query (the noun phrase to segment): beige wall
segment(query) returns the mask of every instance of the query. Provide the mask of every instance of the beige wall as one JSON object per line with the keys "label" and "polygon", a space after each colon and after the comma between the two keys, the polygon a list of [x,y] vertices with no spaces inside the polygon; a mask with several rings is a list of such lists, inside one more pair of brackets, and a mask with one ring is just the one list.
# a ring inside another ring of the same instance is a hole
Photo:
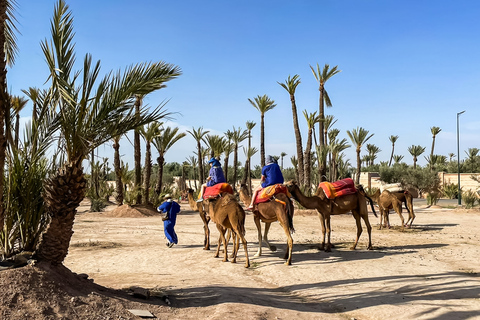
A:
{"label": "beige wall", "polygon": [[[365,187],[372,188],[380,188],[381,184],[379,174],[375,172],[362,172],[360,176],[360,183]],[[461,173],[460,176],[460,185],[463,191],[471,190],[476,191],[480,188],[480,184],[471,178],[472,173]],[[458,173],[446,173],[440,172],[439,175],[442,186],[447,183],[451,183],[458,184]]]}

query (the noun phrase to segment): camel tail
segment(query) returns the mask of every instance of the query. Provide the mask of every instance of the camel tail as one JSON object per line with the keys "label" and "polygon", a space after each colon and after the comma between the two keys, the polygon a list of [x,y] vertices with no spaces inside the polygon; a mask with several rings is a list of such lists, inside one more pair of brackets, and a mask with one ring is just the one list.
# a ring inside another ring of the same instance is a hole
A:
{"label": "camel tail", "polygon": [[357,185],[356,187],[359,192],[360,192],[369,200],[372,211],[375,217],[378,217],[375,211],[373,203],[374,203],[372,199],[366,194],[365,190],[364,190],[362,185]]}
{"label": "camel tail", "polygon": [[241,235],[245,236],[246,235],[245,224],[245,217],[246,215],[244,211],[242,210],[243,211],[243,215],[239,214],[237,215],[238,217],[238,231],[239,231]]}
{"label": "camel tail", "polygon": [[293,218],[294,212],[290,209],[294,206],[291,205],[291,201],[289,198],[286,207],[286,211],[288,218],[289,225],[289,229],[291,234],[295,233],[295,230],[293,224]]}

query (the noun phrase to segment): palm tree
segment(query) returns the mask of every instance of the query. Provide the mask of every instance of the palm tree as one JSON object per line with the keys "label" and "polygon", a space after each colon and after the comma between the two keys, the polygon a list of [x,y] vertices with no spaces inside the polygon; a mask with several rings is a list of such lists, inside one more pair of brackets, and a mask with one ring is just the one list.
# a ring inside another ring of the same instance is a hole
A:
{"label": "palm tree", "polygon": [[298,170],[298,161],[296,157],[294,156],[293,155],[290,159],[291,162],[294,168],[296,179],[296,181],[299,181]]}
{"label": "palm tree", "polygon": [[195,172],[196,172],[197,162],[197,158],[194,156],[189,156],[187,159],[188,164],[192,167],[193,177],[194,182],[195,186],[195,190],[199,189],[198,188],[197,181],[197,176]]}
{"label": "palm tree", "polygon": [[316,111],[310,114],[304,109],[303,114],[307,122],[308,129],[307,138],[307,142],[305,150],[304,161],[304,182],[302,183],[306,188],[307,193],[310,194],[311,188],[311,159],[312,151],[311,153],[312,145],[312,133],[314,133],[315,124],[319,121],[320,117],[316,115]]}
{"label": "palm tree", "polygon": [[371,166],[375,165],[374,164],[374,160],[377,158],[377,154],[381,152],[381,149],[375,145],[373,144],[367,144],[367,149],[369,156],[369,158],[370,162],[366,165]]}
{"label": "palm tree", "polygon": [[7,65],[11,67],[14,63],[15,57],[18,51],[17,49],[15,32],[16,30],[14,13],[15,1],[3,0],[0,3],[0,45],[2,49],[0,52],[0,178],[0,228],[3,228],[4,218],[4,205],[3,201],[4,187],[4,181],[5,163],[7,144],[5,133],[5,125],[7,116],[10,110],[10,98],[7,89]]}
{"label": "palm tree", "polygon": [[243,150],[246,157],[245,168],[245,172],[244,177],[242,183],[248,183],[248,190],[247,190],[250,196],[252,194],[251,181],[251,175],[250,160],[258,151],[258,149],[254,147],[247,148],[243,147]]}
{"label": "palm tree", "polygon": [[431,151],[430,155],[433,156],[434,154],[435,139],[437,134],[441,132],[441,128],[433,126],[433,127],[430,128],[432,135],[432,144]]}
{"label": "palm tree", "polygon": [[210,158],[215,157],[219,157],[223,151],[223,140],[224,138],[218,135],[213,135],[207,134],[204,139],[205,143],[206,143],[210,150]]}
{"label": "palm tree", "polygon": [[475,172],[475,166],[478,154],[480,151],[478,148],[468,148],[468,151],[465,152],[467,156],[467,160],[470,164],[471,163],[472,168],[471,173]]}
{"label": "palm tree", "polygon": [[276,82],[280,85],[289,93],[292,109],[293,123],[296,142],[297,157],[299,165],[298,166],[298,170],[300,182],[303,186],[304,180],[304,169],[303,148],[301,134],[299,127],[298,120],[296,103],[295,98],[295,93],[297,86],[301,83],[298,73],[292,77],[290,75],[284,83]]}
{"label": "palm tree", "polygon": [[[252,121],[248,121],[246,122],[246,126],[248,133],[248,149],[246,150],[251,150],[251,132],[254,127],[255,127],[256,123]],[[247,157],[246,166],[248,166],[247,175],[247,181],[249,188],[250,193],[252,189],[251,180],[251,158],[252,157],[248,158]],[[256,153],[258,150],[254,152]]]}
{"label": "palm tree", "polygon": [[41,96],[41,92],[40,89],[33,87],[29,87],[29,89],[27,90],[22,89],[22,92],[31,100],[33,104],[32,113],[32,121],[36,121],[36,120],[38,116],[38,102]]}
{"label": "palm tree", "polygon": [[404,156],[402,155],[395,155],[393,156],[394,164],[398,164],[403,160]]}
{"label": "palm tree", "polygon": [[236,190],[235,186],[236,186],[237,179],[238,155],[238,150],[239,144],[243,141],[248,138],[248,131],[246,130],[242,130],[239,126],[236,130],[234,126],[232,133],[233,150],[234,154],[233,169],[233,189]]}
{"label": "palm tree", "polygon": [[332,173],[331,178],[332,181],[336,181],[338,178],[338,159],[343,151],[352,146],[348,144],[346,139],[345,138],[339,141],[336,139],[330,142],[329,147],[330,150],[332,155],[332,164],[331,169]]}
{"label": "palm tree", "polygon": [[155,136],[152,142],[159,154],[157,158],[158,170],[158,174],[157,181],[155,189],[156,194],[160,195],[162,191],[163,185],[162,181],[163,177],[163,169],[165,162],[165,155],[168,150],[177,142],[181,139],[186,136],[186,133],[180,132],[178,127],[175,128],[165,127],[159,135]]}
{"label": "palm tree", "polygon": [[452,160],[455,156],[455,154],[454,153],[450,153],[448,154],[449,158],[449,161],[452,162]]}
{"label": "palm tree", "polygon": [[203,158],[201,142],[203,139],[205,135],[209,133],[209,131],[203,131],[203,127],[199,127],[197,130],[193,127],[192,126],[192,131],[188,130],[186,131],[193,136],[197,143],[197,155],[198,159],[199,177],[200,183],[202,184],[205,179],[203,165]]}
{"label": "palm tree", "polygon": [[234,148],[234,144],[231,141],[231,132],[228,130],[225,134],[226,139],[223,139],[223,144],[222,148],[224,156],[224,164],[223,168],[225,177],[228,183],[228,174],[229,168],[228,170],[229,157],[231,153],[232,153]]}
{"label": "palm tree", "polygon": [[124,195],[123,191],[124,189],[124,184],[122,181],[122,170],[119,150],[120,146],[119,141],[120,143],[121,135],[112,138],[113,142],[114,154],[114,170],[116,179],[116,183],[115,192],[116,192],[115,199],[117,203],[118,207],[119,206],[123,205]]}
{"label": "palm tree", "polygon": [[65,154],[65,162],[59,170],[45,181],[44,198],[47,212],[51,217],[49,225],[43,234],[35,254],[37,259],[61,265],[67,255],[76,211],[85,194],[86,184],[82,166],[83,160],[87,158],[91,150],[111,139],[143,125],[160,119],[168,115],[163,109],[164,104],[157,107],[151,112],[144,108],[140,110],[140,115],[136,116],[134,110],[134,94],[147,94],[163,87],[164,83],[179,76],[181,72],[178,67],[163,62],[132,65],[122,72],[108,73],[97,83],[100,71],[100,62],[93,65],[91,55],[87,54],[84,59],[83,70],[76,72],[72,71],[75,59],[73,36],[73,18],[64,0],[58,0],[51,23],[52,41],[45,40],[41,45],[50,71],[49,77],[53,94],[51,105],[56,117],[52,130],[58,130],[58,137],[62,147],[60,151]]}
{"label": "palm tree", "polygon": [[26,105],[28,101],[26,98],[17,96],[12,96],[11,99],[11,105],[13,110],[15,114],[15,118],[16,118],[14,130],[15,132],[14,145],[16,149],[18,149],[19,143],[19,134],[20,116],[20,112]]}
{"label": "palm tree", "polygon": [[356,184],[359,184],[360,179],[361,167],[361,156],[360,158],[361,149],[363,146],[374,134],[369,135],[369,131],[361,127],[357,127],[357,128],[352,130],[352,131],[347,130],[347,134],[349,137],[351,141],[356,148],[357,159],[356,180]]}
{"label": "palm tree", "polygon": [[422,147],[418,145],[417,146],[413,145],[410,147],[408,147],[408,151],[413,157],[413,166],[415,170],[416,168],[416,163],[419,156],[425,151],[425,147]]}
{"label": "palm tree", "polygon": [[395,144],[399,137],[398,135],[391,135],[389,138],[389,139],[392,144],[392,150],[390,158],[388,165],[389,166],[391,166],[392,161],[394,154],[394,148]]}
{"label": "palm tree", "polygon": [[[318,62],[317,66],[316,71],[311,65],[310,67],[312,71],[315,78],[319,84],[319,90],[320,94],[319,99],[319,115],[320,119],[319,126],[319,141],[320,149],[324,148],[326,144],[324,137],[324,123],[323,121],[325,117],[324,112],[324,105],[331,108],[332,104],[327,92],[325,88],[325,83],[332,77],[342,71],[338,70],[338,66],[334,66],[331,70],[329,65],[327,63],[321,71]],[[326,158],[324,163],[323,159],[319,167],[319,171],[320,181],[324,181],[324,176],[326,180]]]}
{"label": "palm tree", "polygon": [[266,112],[275,108],[277,104],[266,95],[261,96],[259,95],[253,99],[255,100],[248,99],[251,104],[260,112],[261,116],[261,140],[260,144],[261,162],[261,167],[265,166],[265,144],[264,140],[265,140],[264,117]]}
{"label": "palm tree", "polygon": [[280,156],[281,162],[281,168],[283,171],[283,158],[288,154],[284,152],[281,152]]}
{"label": "palm tree", "polygon": [[146,146],[145,158],[144,173],[144,184],[143,188],[144,196],[144,204],[147,205],[149,204],[149,197],[151,174],[152,167],[151,154],[151,144],[155,138],[161,134],[162,128],[161,129],[162,123],[158,122],[151,122],[145,129],[145,126],[141,127],[139,131],[142,137],[144,138]]}

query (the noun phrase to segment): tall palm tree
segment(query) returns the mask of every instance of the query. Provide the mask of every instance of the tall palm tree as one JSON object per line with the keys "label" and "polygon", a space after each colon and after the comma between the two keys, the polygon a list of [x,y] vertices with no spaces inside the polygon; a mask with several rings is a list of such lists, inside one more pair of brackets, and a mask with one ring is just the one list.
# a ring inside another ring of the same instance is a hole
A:
{"label": "tall palm tree", "polygon": [[413,157],[413,166],[415,170],[416,168],[416,163],[419,156],[425,151],[425,147],[421,147],[420,145],[413,145],[410,147],[408,147],[408,151]]}
{"label": "tall palm tree", "polygon": [[186,136],[186,133],[180,132],[178,127],[173,128],[169,127],[165,127],[159,135],[155,136],[152,142],[159,154],[157,158],[158,170],[158,174],[156,186],[155,191],[158,196],[162,191],[163,185],[162,181],[163,177],[163,169],[165,162],[165,155],[168,150],[177,142],[181,139]]}
{"label": "tall palm tree", "polygon": [[[248,133],[248,146],[247,150],[251,150],[251,139],[252,137],[251,132],[254,127],[255,127],[256,123],[252,121],[248,121],[246,122],[246,126]],[[250,194],[252,189],[251,178],[251,157],[247,157],[246,166],[247,168],[248,166],[247,175],[247,183],[249,188]],[[256,153],[258,150],[254,152]]]}
{"label": "tall palm tree", "polygon": [[7,143],[5,135],[5,125],[7,116],[10,110],[10,98],[7,89],[7,66],[13,66],[18,49],[16,43],[16,37],[15,33],[16,29],[15,24],[16,20],[14,14],[15,6],[15,2],[11,0],[0,0],[0,48],[3,48],[0,51],[0,177],[2,177],[0,180],[0,228],[3,228],[4,218],[4,207],[3,203],[4,185],[5,159],[6,157]]}
{"label": "tall palm tree", "polygon": [[114,154],[114,170],[116,179],[115,194],[116,192],[115,199],[116,201],[118,206],[124,205],[123,204],[124,196],[123,189],[124,191],[124,182],[122,182],[122,170],[120,156],[120,152],[119,152],[121,136],[120,135],[112,138],[113,142]]}
{"label": "tall palm tree", "polygon": [[398,135],[391,135],[389,138],[389,139],[392,144],[392,149],[390,159],[388,165],[389,166],[391,166],[392,161],[394,154],[394,150],[395,144],[399,137]]}
{"label": "tall palm tree", "polygon": [[433,156],[434,154],[434,150],[436,135],[441,132],[441,128],[439,127],[434,126],[430,128],[432,135],[432,144],[431,151],[430,155]]}
{"label": "tall palm tree", "polygon": [[197,180],[196,169],[198,162],[197,163],[198,159],[194,156],[189,156],[187,159],[187,161],[192,168],[193,176],[194,183],[196,191],[198,189]]}
{"label": "tall palm tree", "polygon": [[265,134],[264,121],[265,113],[275,108],[277,104],[266,95],[261,96],[259,95],[253,99],[255,100],[248,99],[251,104],[260,112],[261,116],[261,140],[260,144],[261,162],[261,167],[265,166]]}
{"label": "tall palm tree", "polygon": [[149,203],[150,184],[152,167],[151,154],[151,144],[155,138],[161,134],[162,128],[161,129],[162,123],[158,122],[153,122],[145,126],[141,127],[139,131],[142,137],[144,138],[146,146],[145,158],[144,173],[144,183],[143,187],[144,197],[144,204],[148,205]]}
{"label": "tall palm tree", "polygon": [[248,190],[249,195],[252,195],[251,180],[251,175],[250,160],[258,151],[258,149],[254,147],[247,148],[243,147],[243,150],[246,157],[245,168],[245,172],[244,177],[242,183],[247,183],[248,185]]}
{"label": "tall palm tree", "polygon": [[349,137],[351,141],[356,148],[357,159],[356,180],[356,184],[359,184],[360,179],[361,167],[361,159],[360,152],[361,154],[361,149],[363,146],[374,134],[369,135],[369,131],[361,127],[357,127],[357,128],[352,130],[352,131],[347,130],[347,134]]}
{"label": "tall palm tree", "polygon": [[296,157],[297,156],[292,156],[290,159],[291,162],[294,168],[295,173],[295,177],[296,181],[299,181],[298,168],[298,161]]}
{"label": "tall palm tree", "polygon": [[[310,67],[312,71],[315,78],[319,84],[319,90],[320,94],[319,99],[319,116],[320,118],[318,135],[319,133],[319,145],[321,150],[326,144],[324,133],[324,121],[325,116],[324,111],[324,106],[331,107],[332,105],[331,101],[327,92],[325,88],[325,83],[332,77],[342,70],[338,70],[338,66],[334,66],[331,70],[329,65],[327,63],[321,71],[319,65],[317,62],[316,71],[311,65]],[[324,181],[322,177],[326,177],[326,158],[324,163],[323,159],[319,167],[319,171],[320,181]]]}
{"label": "tall palm tree", "polygon": [[301,83],[298,73],[292,77],[289,75],[285,82],[285,83],[276,82],[280,85],[289,93],[292,109],[293,123],[296,142],[296,147],[298,163],[299,182],[303,185],[304,181],[304,170],[303,147],[302,140],[298,122],[297,110],[295,98],[295,93],[297,86]]}
{"label": "tall palm tree", "polygon": [[233,189],[236,190],[237,175],[238,159],[238,150],[239,144],[243,141],[248,138],[248,131],[246,130],[242,130],[240,127],[236,129],[233,126],[232,134],[233,150],[234,154],[233,169]]}
{"label": "tall palm tree", "polygon": [[44,233],[36,252],[37,259],[51,262],[53,264],[61,264],[68,252],[76,211],[85,194],[86,184],[82,164],[92,150],[109,140],[145,124],[158,120],[168,115],[163,109],[164,104],[157,107],[151,112],[141,108],[140,115],[136,116],[134,110],[134,94],[147,94],[163,87],[164,83],[179,76],[181,72],[178,67],[163,62],[132,65],[122,72],[109,72],[100,80],[100,62],[93,64],[90,53],[85,56],[82,70],[77,72],[72,71],[75,59],[73,36],[73,17],[64,1],[60,0],[55,7],[51,23],[52,41],[43,41],[41,45],[47,62],[53,95],[51,106],[56,118],[52,130],[58,130],[58,138],[61,142],[61,150],[65,155],[65,162],[59,170],[45,181],[44,198],[47,212],[51,217],[49,225]]}
{"label": "tall palm tree", "polygon": [[281,168],[283,171],[283,158],[288,154],[284,152],[281,152],[280,156],[281,162]]}
{"label": "tall palm tree", "polygon": [[15,121],[15,125],[14,129],[15,133],[14,142],[13,142],[16,149],[18,149],[19,143],[19,136],[20,116],[20,112],[26,105],[28,101],[26,98],[18,96],[12,96],[11,99],[11,105],[15,115],[16,120]]}
{"label": "tall palm tree", "polygon": [[450,163],[451,161],[452,163],[452,160],[455,156],[455,154],[453,153],[449,153],[448,155]]}
{"label": "tall palm tree", "polygon": [[475,172],[475,167],[476,161],[478,157],[478,154],[480,151],[478,148],[467,148],[469,149],[465,152],[467,156],[467,160],[470,164],[471,163],[472,168],[471,173]]}
{"label": "tall palm tree", "polygon": [[330,150],[332,155],[332,162],[331,169],[332,173],[331,178],[332,181],[336,181],[338,178],[338,159],[343,151],[352,146],[347,143],[347,141],[344,137],[343,139],[339,141],[336,139],[330,142],[329,147]]}
{"label": "tall palm tree", "polygon": [[198,167],[199,169],[199,179],[201,184],[203,183],[206,177],[204,175],[203,162],[203,158],[201,142],[202,142],[205,135],[209,133],[209,130],[205,131],[204,132],[203,127],[198,127],[200,128],[196,129],[192,126],[192,130],[187,130],[188,133],[196,140],[197,146]]}
{"label": "tall palm tree", "polygon": [[312,145],[312,134],[314,131],[315,125],[320,119],[316,112],[310,113],[310,114],[304,109],[303,114],[307,122],[308,131],[307,136],[307,140],[304,157],[304,182],[302,183],[306,188],[307,193],[310,194],[311,188],[311,159],[312,151],[311,153]]}
{"label": "tall palm tree", "polygon": [[234,145],[231,140],[231,132],[228,130],[225,134],[225,139],[223,139],[223,143],[222,148],[224,156],[224,164],[223,168],[225,177],[228,183],[228,178],[229,166],[228,168],[229,163],[229,159],[230,155],[233,151],[234,147]]}

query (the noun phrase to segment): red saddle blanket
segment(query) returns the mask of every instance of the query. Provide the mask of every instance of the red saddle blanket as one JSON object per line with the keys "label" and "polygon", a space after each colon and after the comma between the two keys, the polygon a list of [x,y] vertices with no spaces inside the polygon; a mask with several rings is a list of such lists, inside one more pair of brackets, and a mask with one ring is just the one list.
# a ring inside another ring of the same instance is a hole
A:
{"label": "red saddle blanket", "polygon": [[333,199],[342,196],[346,195],[355,194],[356,190],[354,182],[350,177],[345,179],[339,180],[332,183],[328,182],[322,182],[318,185],[320,189],[321,187],[328,199]]}
{"label": "red saddle blanket", "polygon": [[274,184],[276,185],[269,186],[260,190],[255,200],[255,204],[266,202],[270,200],[273,196],[280,193],[285,193],[288,197],[292,197],[291,196],[288,190],[285,185],[281,184]]}
{"label": "red saddle blanket", "polygon": [[230,184],[226,183],[219,183],[215,185],[210,187],[206,187],[205,190],[203,198],[206,199],[214,198],[218,197],[218,195],[225,192],[228,193],[233,194],[233,189]]}

